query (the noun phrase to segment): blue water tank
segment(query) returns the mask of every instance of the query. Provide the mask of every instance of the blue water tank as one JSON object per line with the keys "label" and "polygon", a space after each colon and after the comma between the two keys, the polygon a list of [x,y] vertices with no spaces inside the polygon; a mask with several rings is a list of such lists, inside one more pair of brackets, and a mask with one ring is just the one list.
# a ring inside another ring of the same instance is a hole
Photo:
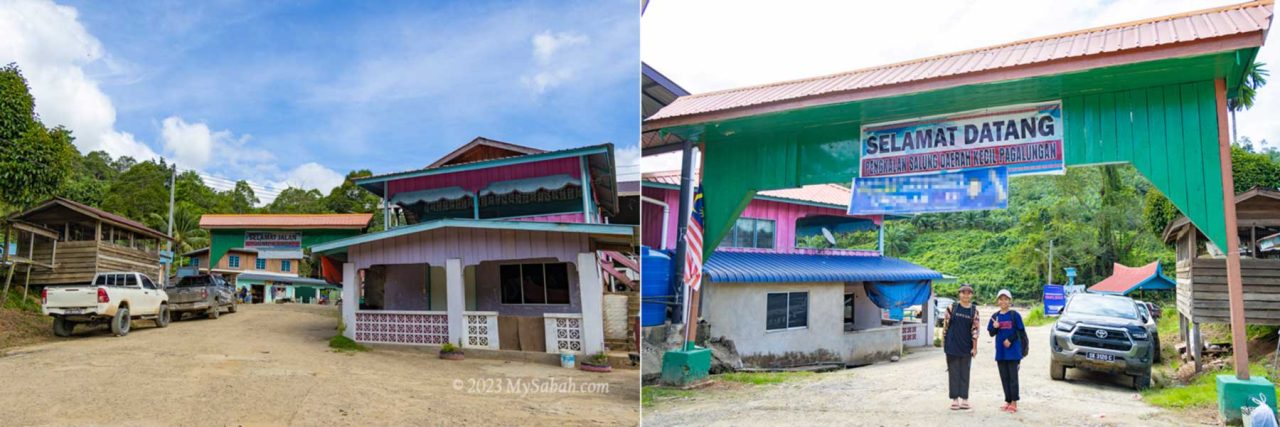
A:
{"label": "blue water tank", "polygon": [[641,285],[641,326],[651,326],[662,325],[666,320],[666,310],[669,303],[675,302],[673,280],[672,262],[671,257],[662,251],[653,250],[646,246],[642,246],[641,260],[642,264]]}

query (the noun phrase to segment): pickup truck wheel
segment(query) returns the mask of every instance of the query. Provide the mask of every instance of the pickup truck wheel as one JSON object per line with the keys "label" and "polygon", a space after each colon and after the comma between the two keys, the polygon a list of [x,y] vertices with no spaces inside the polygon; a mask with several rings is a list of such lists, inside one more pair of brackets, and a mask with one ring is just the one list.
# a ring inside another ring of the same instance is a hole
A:
{"label": "pickup truck wheel", "polygon": [[212,319],[218,319],[220,315],[220,306],[215,302],[206,314],[207,318]]}
{"label": "pickup truck wheel", "polygon": [[233,300],[229,306],[229,313],[236,313],[237,311],[237,306],[238,304],[234,301]]}
{"label": "pickup truck wheel", "polygon": [[1149,372],[1143,375],[1135,375],[1133,378],[1133,387],[1137,390],[1141,391],[1150,388],[1151,382],[1151,376]]}
{"label": "pickup truck wheel", "polygon": [[172,322],[176,322],[181,320],[184,314],[184,312],[175,312],[171,311],[170,313],[170,317],[169,321]]}
{"label": "pickup truck wheel", "polygon": [[1162,363],[1162,353],[1160,345],[1160,341],[1158,336],[1156,336],[1153,341],[1153,363]]}
{"label": "pickup truck wheel", "polygon": [[171,313],[167,305],[161,305],[160,309],[155,321],[157,327],[162,328],[167,327],[170,322]]}
{"label": "pickup truck wheel", "polygon": [[55,317],[53,323],[53,331],[56,336],[61,337],[68,337],[72,335],[75,327],[75,322],[70,321],[62,317]]}
{"label": "pickup truck wheel", "polygon": [[1052,380],[1056,380],[1058,381],[1065,380],[1066,367],[1060,363],[1051,361],[1050,368],[1050,376]]}
{"label": "pickup truck wheel", "polygon": [[119,307],[114,318],[112,320],[110,325],[112,333],[117,336],[124,336],[129,333],[131,326],[131,320],[129,311],[127,307]]}

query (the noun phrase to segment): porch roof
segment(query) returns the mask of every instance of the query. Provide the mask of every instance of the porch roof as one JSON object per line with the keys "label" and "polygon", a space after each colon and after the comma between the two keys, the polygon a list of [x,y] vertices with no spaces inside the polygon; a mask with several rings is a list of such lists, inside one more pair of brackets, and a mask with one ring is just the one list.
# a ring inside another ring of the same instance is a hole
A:
{"label": "porch roof", "polygon": [[615,224],[564,223],[546,222],[532,222],[484,219],[440,219],[432,221],[396,228],[380,232],[366,234],[315,245],[310,247],[313,255],[323,255],[343,252],[351,246],[407,235],[447,228],[464,228],[502,230],[578,233],[627,239],[633,238],[636,226]]}
{"label": "porch roof", "polygon": [[1113,274],[1107,278],[1088,288],[1088,292],[1110,294],[1127,295],[1136,290],[1172,290],[1176,289],[1176,283],[1171,279],[1163,274],[1158,261],[1153,262],[1141,267],[1130,267],[1115,263]]}
{"label": "porch roof", "polygon": [[237,276],[238,279],[257,280],[277,282],[286,282],[295,285],[308,285],[312,286],[333,285],[323,279],[289,276],[284,276],[269,274],[242,273]]}
{"label": "porch roof", "polygon": [[716,251],[715,256],[708,258],[705,269],[709,281],[720,283],[743,282],[830,282],[935,280],[944,278],[942,274],[927,268],[902,260],[890,257],[792,254]]}

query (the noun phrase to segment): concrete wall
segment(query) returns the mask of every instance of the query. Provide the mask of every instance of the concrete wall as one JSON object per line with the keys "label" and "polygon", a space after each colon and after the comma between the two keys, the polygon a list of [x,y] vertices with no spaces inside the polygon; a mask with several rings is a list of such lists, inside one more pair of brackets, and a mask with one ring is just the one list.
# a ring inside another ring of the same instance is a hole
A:
{"label": "concrete wall", "polygon": [[474,306],[480,311],[498,311],[504,315],[525,316],[541,316],[545,313],[581,313],[581,296],[578,272],[575,263],[568,263],[569,296],[570,304],[502,304],[499,270],[499,266],[505,264],[534,263],[554,263],[559,261],[554,258],[529,258],[523,259],[483,262],[475,269],[476,279],[474,283]]}
{"label": "concrete wall", "polygon": [[[847,287],[853,293],[861,292],[856,301],[855,316],[860,327],[865,326],[865,330],[845,332],[843,304],[846,285],[841,282],[821,282],[817,283],[710,283],[705,286],[703,301],[703,317],[710,324],[710,337],[724,337],[732,340],[745,365],[755,367],[784,367],[826,362],[842,362],[852,365],[866,364],[886,359],[901,349],[901,332],[897,326],[880,327],[880,311],[866,296],[861,283]],[[767,294],[778,292],[807,292],[809,296],[808,327],[803,329],[766,331]]]}
{"label": "concrete wall", "polygon": [[860,330],[878,328],[882,326],[881,320],[882,316],[882,312],[880,308],[873,303],[866,293],[865,287],[862,282],[848,283],[844,287],[845,294],[854,294],[855,304],[854,311],[855,329]]}

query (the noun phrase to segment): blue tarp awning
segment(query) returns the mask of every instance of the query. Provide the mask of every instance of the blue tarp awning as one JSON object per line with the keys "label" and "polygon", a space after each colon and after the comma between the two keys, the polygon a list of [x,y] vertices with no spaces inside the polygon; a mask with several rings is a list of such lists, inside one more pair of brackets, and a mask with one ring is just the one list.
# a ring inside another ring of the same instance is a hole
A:
{"label": "blue tarp awning", "polygon": [[753,282],[884,282],[921,281],[943,279],[942,274],[912,263],[891,257],[865,256],[793,254],[716,251],[707,261],[704,268],[708,281],[718,283]]}

